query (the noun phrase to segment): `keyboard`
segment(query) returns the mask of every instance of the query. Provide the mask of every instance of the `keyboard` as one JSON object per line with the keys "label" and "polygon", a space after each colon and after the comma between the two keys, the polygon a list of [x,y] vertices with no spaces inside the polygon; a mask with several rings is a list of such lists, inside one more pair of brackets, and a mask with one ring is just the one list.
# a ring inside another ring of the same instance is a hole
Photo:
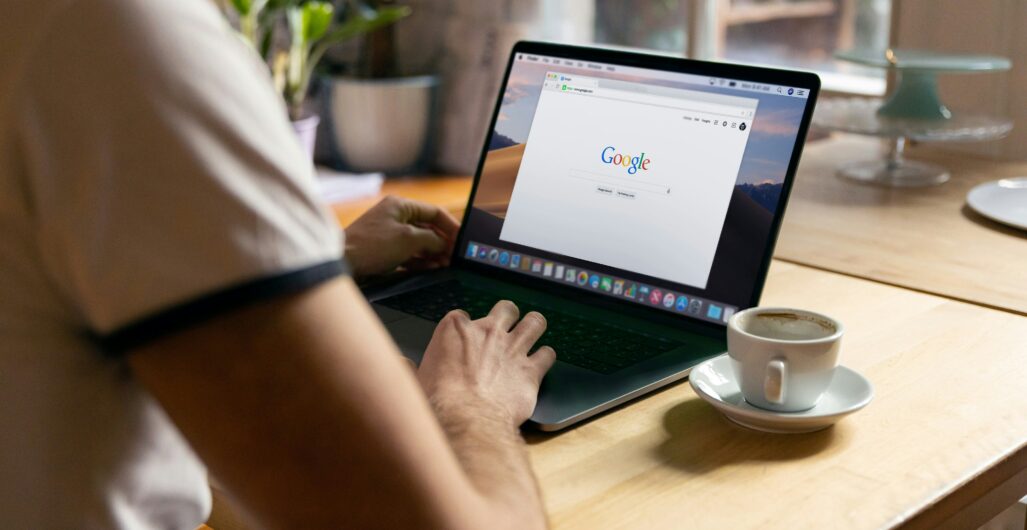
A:
{"label": "keyboard", "polygon": [[[558,360],[602,374],[610,374],[678,347],[683,343],[581,318],[534,302],[512,299],[523,315],[535,310],[545,316],[548,324],[547,330],[533,348],[544,345],[551,346],[556,352]],[[437,322],[453,309],[464,309],[474,319],[484,317],[499,300],[509,298],[478,288],[469,286],[456,279],[381,300],[376,303],[399,311]]]}

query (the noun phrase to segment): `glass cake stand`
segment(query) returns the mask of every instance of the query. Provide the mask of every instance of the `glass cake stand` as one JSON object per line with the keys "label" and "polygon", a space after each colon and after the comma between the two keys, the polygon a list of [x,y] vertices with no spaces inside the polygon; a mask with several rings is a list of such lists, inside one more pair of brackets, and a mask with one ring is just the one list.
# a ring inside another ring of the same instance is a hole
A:
{"label": "glass cake stand", "polygon": [[1009,60],[998,57],[940,54],[921,51],[888,49],[883,51],[852,50],[838,53],[838,59],[895,70],[899,84],[887,100],[871,98],[830,98],[819,102],[813,119],[815,125],[824,129],[879,137],[891,141],[889,152],[885,158],[851,163],[838,167],[838,175],[856,181],[892,187],[913,187],[935,185],[946,182],[951,176],[946,168],[905,159],[904,152],[908,140],[923,142],[966,142],[996,139],[1006,135],[1012,128],[1012,121],[1005,118],[975,114],[953,113],[941,101],[938,95],[936,77],[938,73],[968,73],[1007,70],[1010,66]]}

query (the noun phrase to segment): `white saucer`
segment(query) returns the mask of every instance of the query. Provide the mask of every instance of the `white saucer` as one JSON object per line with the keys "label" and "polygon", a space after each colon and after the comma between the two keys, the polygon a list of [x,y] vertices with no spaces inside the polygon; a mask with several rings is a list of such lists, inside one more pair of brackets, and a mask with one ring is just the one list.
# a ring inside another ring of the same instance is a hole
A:
{"label": "white saucer", "polygon": [[1018,177],[989,182],[974,187],[967,195],[967,203],[969,207],[981,215],[994,221],[1018,228],[1022,230],[1027,230],[1027,177]]}
{"label": "white saucer", "polygon": [[753,406],[744,400],[734,375],[728,355],[724,354],[694,367],[689,376],[690,384],[699,396],[719,410],[731,421],[756,430],[774,433],[802,433],[820,430],[832,425],[840,419],[865,407],[873,399],[873,388],[868,380],[856,372],[843,366],[837,367],[832,383],[817,405],[806,411],[788,413],[771,411]]}

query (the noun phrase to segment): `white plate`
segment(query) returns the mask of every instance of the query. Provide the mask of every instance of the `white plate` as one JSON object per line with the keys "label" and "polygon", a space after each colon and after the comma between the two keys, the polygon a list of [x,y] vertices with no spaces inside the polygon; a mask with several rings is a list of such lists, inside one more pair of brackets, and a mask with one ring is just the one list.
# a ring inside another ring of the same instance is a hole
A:
{"label": "white plate", "polygon": [[989,182],[974,187],[967,195],[967,204],[975,211],[981,215],[997,222],[1018,228],[1022,230],[1027,230],[1027,177],[1018,177]]}
{"label": "white plate", "polygon": [[832,383],[816,406],[808,410],[789,413],[772,411],[755,407],[744,400],[734,375],[728,355],[724,354],[698,365],[690,372],[689,380],[692,387],[700,397],[722,412],[729,420],[749,428],[772,433],[801,433],[821,430],[833,424],[842,418],[865,407],[873,399],[873,388],[869,381],[857,372],[843,366],[837,367]]}

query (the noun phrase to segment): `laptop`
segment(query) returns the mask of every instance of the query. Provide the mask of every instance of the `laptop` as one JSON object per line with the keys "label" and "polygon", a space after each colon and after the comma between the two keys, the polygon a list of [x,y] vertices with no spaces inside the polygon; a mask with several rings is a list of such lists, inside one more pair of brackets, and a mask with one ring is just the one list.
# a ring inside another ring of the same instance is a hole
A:
{"label": "laptop", "polygon": [[559,430],[683,378],[694,365],[726,351],[726,323],[733,313],[758,303],[820,84],[815,74],[535,42],[520,42],[513,47],[489,126],[450,268],[411,276],[364,292],[405,355],[418,363],[439,319],[457,307],[480,319],[500,299],[514,300],[523,314],[536,309],[548,319],[548,329],[537,345],[551,345],[558,360],[545,378],[530,423],[545,431]]}

